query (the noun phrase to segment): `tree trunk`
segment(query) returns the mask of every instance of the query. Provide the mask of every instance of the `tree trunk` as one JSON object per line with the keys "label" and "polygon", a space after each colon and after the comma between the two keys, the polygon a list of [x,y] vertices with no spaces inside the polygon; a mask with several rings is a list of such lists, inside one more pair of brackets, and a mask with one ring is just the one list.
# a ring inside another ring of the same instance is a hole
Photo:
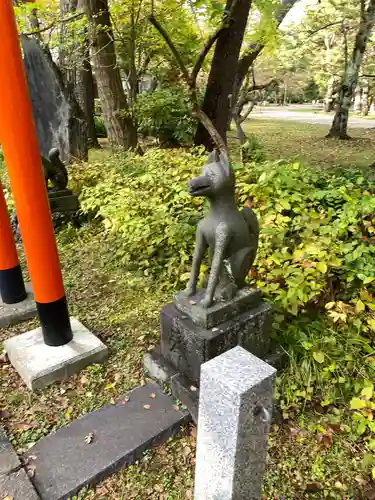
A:
{"label": "tree trunk", "polygon": [[[73,51],[67,51],[64,46],[64,41],[68,35],[67,23],[62,23],[60,30],[60,39],[59,60],[66,84],[70,85],[73,91],[86,119],[87,124],[88,146],[94,148],[100,148],[96,134],[96,130],[94,117],[95,113],[94,92],[94,86],[91,63],[90,62],[90,52],[87,28],[83,34],[83,39],[75,46]],[[79,11],[84,9],[84,0],[60,0],[60,5],[61,17],[64,18]]]}
{"label": "tree trunk", "polygon": [[[255,61],[264,48],[264,44],[256,42],[249,45],[247,52],[243,55],[239,61],[234,82],[232,96],[232,106],[235,107],[239,96],[240,90],[246,77]],[[298,0],[281,0],[281,7],[276,11],[275,20],[278,26],[281,24],[287,14],[296,2]]]}
{"label": "tree trunk", "polygon": [[370,88],[369,83],[370,82],[366,81],[363,87],[362,96],[361,111],[364,116],[368,116],[370,103],[369,98]]}
{"label": "tree trunk", "polygon": [[123,147],[126,149],[137,147],[137,132],[132,119],[123,87],[119,70],[117,63],[112,29],[108,4],[108,0],[85,0],[85,10],[90,27],[90,34],[92,49],[92,57],[97,84],[103,112],[103,116],[107,131],[109,141],[112,145]]}
{"label": "tree trunk", "polygon": [[[86,117],[88,132],[89,147],[94,148],[100,148],[97,136],[95,122],[95,91],[93,73],[90,58],[90,46],[87,28],[85,28],[83,41],[79,49],[80,55],[82,55],[82,62],[79,66],[76,72],[75,93],[78,101]],[[84,10],[85,0],[78,0],[77,9],[80,10]]]}
{"label": "tree trunk", "polygon": [[361,65],[368,41],[370,35],[375,21],[375,0],[371,0],[366,10],[361,13],[361,19],[356,37],[351,59],[347,63],[342,81],[336,109],[336,113],[328,137],[334,137],[344,139],[348,138],[347,130],[349,111],[350,107],[358,80],[358,76]]}
{"label": "tree trunk", "polygon": [[336,87],[336,80],[334,76],[331,76],[328,82],[328,84],[326,94],[324,100],[324,111],[328,113],[334,110],[334,104],[335,100],[334,96]]}
{"label": "tree trunk", "polygon": [[354,104],[354,111],[358,113],[361,113],[362,109],[362,89],[358,84],[355,91]]}
{"label": "tree trunk", "polygon": [[[238,0],[232,12],[232,19],[229,27],[222,32],[217,40],[212,63],[202,109],[205,114],[210,118],[225,143],[226,143],[227,124],[231,113],[230,96],[232,94],[234,81],[238,65],[238,60],[252,0]],[[198,127],[195,139],[195,144],[204,146],[210,150],[214,147],[210,135],[200,122]],[[226,11],[230,11],[232,6],[233,0],[227,0]]]}

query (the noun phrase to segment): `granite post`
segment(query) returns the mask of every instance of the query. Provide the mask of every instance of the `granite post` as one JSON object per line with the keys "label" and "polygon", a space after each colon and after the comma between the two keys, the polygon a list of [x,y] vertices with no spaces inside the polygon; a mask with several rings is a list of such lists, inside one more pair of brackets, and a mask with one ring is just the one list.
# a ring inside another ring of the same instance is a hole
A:
{"label": "granite post", "polygon": [[262,482],[266,459],[267,438],[270,427],[273,402],[273,384],[276,370],[266,363],[242,348],[238,346],[202,365],[201,369],[195,488],[195,500],[261,500]]}

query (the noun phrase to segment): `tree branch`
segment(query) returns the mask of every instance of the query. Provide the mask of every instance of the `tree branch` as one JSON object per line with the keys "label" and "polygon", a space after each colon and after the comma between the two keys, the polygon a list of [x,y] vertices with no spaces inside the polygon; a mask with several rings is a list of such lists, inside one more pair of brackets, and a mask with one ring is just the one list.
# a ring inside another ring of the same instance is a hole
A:
{"label": "tree branch", "polygon": [[75,14],[64,19],[58,20],[60,21],[55,21],[49,25],[43,28],[29,32],[25,32],[19,34],[21,35],[28,36],[37,35],[42,33],[48,31],[56,26],[56,24],[64,24],[74,20],[83,16],[85,14],[82,12]]}
{"label": "tree branch", "polygon": [[[190,74],[179,52],[166,31],[156,19],[152,13],[148,18],[167,44],[176,60],[190,92],[190,96],[193,107],[193,114],[202,124],[207,130],[215,145],[219,150],[227,153],[227,146],[211,120],[201,108],[199,104],[196,89],[196,79],[200,68],[203,63],[202,53],[206,56],[210,48],[213,44],[215,40],[209,44],[210,46],[207,51],[206,45],[202,52],[200,53],[191,75]],[[238,1],[234,0],[234,4]]]}
{"label": "tree branch", "polygon": [[195,84],[197,77],[207,55],[214,44],[221,34],[228,27],[222,26],[216,30],[208,39],[205,44],[196,61],[191,74],[191,79]]}
{"label": "tree branch", "polygon": [[148,17],[149,20],[160,34],[163,38],[167,44],[175,58],[183,75],[185,80],[190,87],[190,76],[188,71],[185,65],[179,52],[173,43],[167,32],[165,30],[157,20],[153,14],[150,14]]}
{"label": "tree branch", "polygon": [[323,26],[321,26],[313,30],[307,31],[307,34],[311,36],[317,33],[330,27],[338,25],[343,23],[344,21],[345,20],[340,20],[340,21],[329,23]]}
{"label": "tree branch", "polygon": [[238,0],[234,0],[231,6],[230,13],[224,14],[221,26],[211,35],[209,37],[205,43],[203,48],[198,57],[195,63],[190,77],[193,84],[195,87],[197,77],[207,55],[214,44],[224,30],[228,29],[232,20],[232,14],[237,4]]}

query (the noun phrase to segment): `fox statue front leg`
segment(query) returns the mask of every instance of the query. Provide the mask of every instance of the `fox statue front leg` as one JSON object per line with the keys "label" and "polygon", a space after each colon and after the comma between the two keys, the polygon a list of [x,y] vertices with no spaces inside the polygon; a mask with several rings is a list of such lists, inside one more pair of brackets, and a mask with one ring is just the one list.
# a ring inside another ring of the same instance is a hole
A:
{"label": "fox statue front leg", "polygon": [[189,282],[187,288],[185,292],[187,296],[192,296],[196,293],[197,283],[204,254],[208,247],[206,240],[202,231],[198,225],[196,237],[195,251],[194,251],[192,267]]}
{"label": "fox statue front leg", "polygon": [[212,306],[216,289],[219,282],[222,267],[228,244],[230,240],[230,228],[224,223],[220,223],[216,229],[215,236],[215,247],[213,255],[210,274],[205,295],[200,304],[203,308],[208,308]]}

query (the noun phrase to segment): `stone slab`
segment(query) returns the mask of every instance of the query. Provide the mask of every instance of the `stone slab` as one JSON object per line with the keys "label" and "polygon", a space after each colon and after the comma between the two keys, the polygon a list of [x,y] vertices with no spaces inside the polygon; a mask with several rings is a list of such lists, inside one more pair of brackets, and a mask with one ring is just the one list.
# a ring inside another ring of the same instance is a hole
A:
{"label": "stone slab", "polygon": [[161,312],[161,354],[170,365],[178,372],[191,379],[193,383],[199,384],[200,368],[202,364],[229,350],[238,345],[242,346],[249,351],[262,358],[268,353],[270,346],[271,324],[271,304],[262,301],[258,306],[231,319],[211,329],[206,329],[196,324],[172,304],[165,306]]}
{"label": "stone slab", "polygon": [[9,440],[3,427],[0,425],[0,498],[10,497],[14,500],[38,500],[39,498],[28,476],[22,467],[21,461],[15,452]]}
{"label": "stone slab", "polygon": [[176,371],[171,365],[170,366],[162,356],[160,350],[160,346],[156,346],[150,351],[144,354],[143,362],[145,371],[146,371],[149,377],[161,383],[161,384],[168,383],[172,376],[178,373]]}
{"label": "stone slab", "polygon": [[76,319],[70,318],[73,332],[73,340],[64,346],[56,347],[48,346],[44,344],[41,327],[11,338],[4,342],[4,346],[11,363],[20,375],[29,389],[34,390],[42,389],[56,381],[64,379],[76,373],[88,365],[105,361],[108,356],[108,349],[103,343]]}
{"label": "stone slab", "polygon": [[170,386],[172,393],[173,397],[181,402],[188,410],[194,422],[197,423],[198,421],[199,393],[199,389],[196,385],[192,384],[190,380],[180,374],[176,374],[171,377],[170,382]]}
{"label": "stone slab", "polygon": [[209,308],[204,308],[199,304],[205,293],[205,289],[198,289],[196,295],[188,297],[183,291],[176,295],[173,302],[177,309],[190,317],[193,322],[207,329],[212,328],[250,309],[255,307],[259,304],[261,295],[260,290],[244,288],[237,292],[236,296],[232,300],[224,302],[216,302]]}
{"label": "stone slab", "polygon": [[27,474],[23,468],[9,475],[0,475],[0,498],[5,498],[9,497],[13,500],[39,500],[40,498],[33,486]]}
{"label": "stone slab", "polygon": [[[162,393],[161,389],[155,383],[147,383],[146,385],[135,389],[125,397],[119,398],[115,405],[108,405],[73,422],[68,426],[42,439],[29,450],[27,457],[35,468],[35,474],[32,481],[43,500],[64,500],[72,496],[84,486],[96,484],[115,471],[133,463],[140,458],[143,452],[150,447],[163,442],[179,431],[180,426],[189,423],[189,416],[187,412],[179,409],[170,397]],[[91,444],[86,443],[84,438],[92,433]]]}
{"label": "stone slab", "polygon": [[21,463],[18,456],[15,452],[7,436],[4,428],[0,425],[0,476],[9,474],[12,472],[16,471],[21,467]]}
{"label": "stone slab", "polygon": [[35,318],[37,315],[37,310],[35,302],[31,284],[29,282],[25,285],[27,293],[27,298],[21,302],[16,304],[4,304],[0,297],[0,328],[6,328],[9,326],[31,319]]}
{"label": "stone slab", "polygon": [[174,398],[182,403],[186,407],[194,422],[197,423],[198,415],[199,389],[193,382],[178,372],[165,360],[161,354],[159,345],[144,355],[144,368],[148,376],[163,386],[167,384]]}
{"label": "stone slab", "polygon": [[262,493],[262,484],[267,452],[267,439],[271,423],[273,400],[273,386],[276,370],[241,347],[237,347],[202,365],[199,408],[199,420],[198,424],[195,487],[195,500],[260,500]]}

